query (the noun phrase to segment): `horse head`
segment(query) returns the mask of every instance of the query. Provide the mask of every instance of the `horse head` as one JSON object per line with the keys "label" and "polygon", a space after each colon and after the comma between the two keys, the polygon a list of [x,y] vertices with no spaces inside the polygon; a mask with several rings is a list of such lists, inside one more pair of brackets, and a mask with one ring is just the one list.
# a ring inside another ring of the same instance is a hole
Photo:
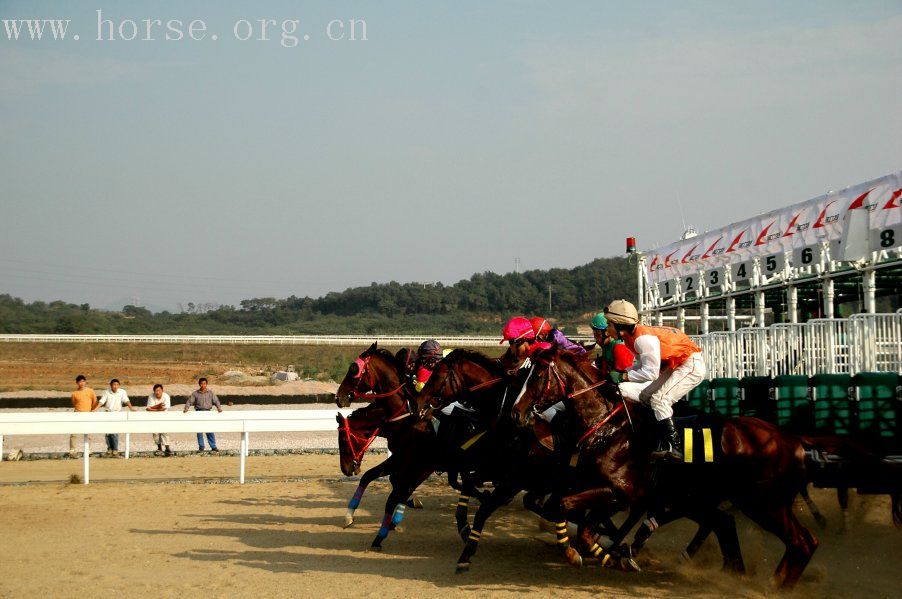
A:
{"label": "horse head", "polygon": [[364,454],[379,433],[379,426],[384,416],[385,408],[378,404],[370,404],[354,411],[346,419],[340,412],[335,416],[338,424],[338,441],[341,471],[346,477],[359,474]]}
{"label": "horse head", "polygon": [[468,394],[482,388],[493,387],[495,382],[501,382],[502,372],[499,362],[478,352],[458,349],[437,363],[427,383],[418,395],[418,405],[421,413],[429,409],[442,409],[455,400],[462,399]]}
{"label": "horse head", "polygon": [[378,394],[382,391],[386,392],[395,390],[399,391],[401,386],[402,374],[394,357],[391,353],[377,348],[377,343],[373,343],[352,362],[336,393],[335,399],[338,407],[349,407],[353,399],[367,399],[370,392]]}

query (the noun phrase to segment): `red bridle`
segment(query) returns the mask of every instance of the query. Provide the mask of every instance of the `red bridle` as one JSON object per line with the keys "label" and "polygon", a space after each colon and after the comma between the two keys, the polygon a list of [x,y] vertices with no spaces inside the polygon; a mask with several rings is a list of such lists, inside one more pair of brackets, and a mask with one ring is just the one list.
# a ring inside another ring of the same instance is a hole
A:
{"label": "red bridle", "polygon": [[352,395],[357,399],[365,398],[370,400],[390,397],[400,392],[407,384],[403,380],[397,388],[387,392],[381,393],[377,393],[367,392],[361,393],[357,390],[361,382],[365,382],[372,392],[375,387],[376,382],[371,376],[364,380],[364,375],[369,373],[369,357],[363,359],[359,357],[354,361],[358,368],[358,373],[352,377],[358,381],[356,386],[352,391]]}
{"label": "red bridle", "polygon": [[[359,464],[362,460],[363,456],[374,441],[378,437],[381,430],[381,426],[377,426],[370,436],[365,436],[356,432],[352,429],[348,418],[343,418],[343,423],[339,426],[339,430],[345,432],[353,461]],[[397,413],[384,420],[383,424],[397,422],[411,415],[406,403]]]}
{"label": "red bridle", "polygon": [[[549,372],[553,373],[557,381],[562,393],[566,398],[571,399],[589,391],[596,389],[608,383],[606,379],[590,385],[585,388],[568,393],[566,388],[566,384],[558,371],[554,362],[551,362],[548,366]],[[576,447],[580,447],[584,442],[597,432],[616,415],[626,408],[625,401],[614,407],[604,418],[594,425],[589,428],[579,439],[576,444]],[[546,393],[550,390],[551,382],[551,377],[547,376]],[[534,411],[539,412],[535,407]]]}

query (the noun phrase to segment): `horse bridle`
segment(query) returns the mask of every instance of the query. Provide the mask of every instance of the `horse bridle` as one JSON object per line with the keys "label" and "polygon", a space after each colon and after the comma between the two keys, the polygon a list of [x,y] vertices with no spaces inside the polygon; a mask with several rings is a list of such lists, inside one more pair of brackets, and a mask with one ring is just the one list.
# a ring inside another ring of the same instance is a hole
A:
{"label": "horse bridle", "polygon": [[[581,447],[585,442],[596,434],[618,414],[623,410],[632,428],[632,420],[625,400],[620,392],[619,386],[614,385],[621,402],[617,404],[603,417],[584,432],[575,444],[577,448]],[[554,375],[563,396],[568,400],[588,392],[593,391],[612,383],[605,379],[582,388],[568,393],[566,384],[557,368],[556,364],[553,360],[548,363],[547,371]],[[531,408],[534,418],[549,408],[545,404],[540,410],[538,401]],[[546,393],[551,389],[551,375],[546,375],[547,380],[545,388]],[[607,399],[601,396],[606,401]]]}
{"label": "horse bridle", "polygon": [[[351,393],[354,399],[358,399],[365,398],[371,400],[385,398],[389,397],[398,393],[405,387],[406,383],[403,379],[400,385],[395,389],[382,393],[374,393],[377,382],[371,377],[364,381],[364,376],[369,373],[369,365],[370,355],[364,359],[359,357],[354,362],[358,367],[358,373],[351,378],[357,379],[357,383]],[[370,391],[360,393],[358,390],[362,381],[370,388]]]}
{"label": "horse bridle", "polygon": [[374,441],[378,436],[385,424],[397,422],[413,415],[406,400],[401,409],[395,414],[383,421],[382,425],[376,427],[371,435],[367,436],[358,433],[351,428],[349,418],[343,418],[343,424],[338,428],[345,433],[354,463],[358,465],[361,463],[363,456]]}

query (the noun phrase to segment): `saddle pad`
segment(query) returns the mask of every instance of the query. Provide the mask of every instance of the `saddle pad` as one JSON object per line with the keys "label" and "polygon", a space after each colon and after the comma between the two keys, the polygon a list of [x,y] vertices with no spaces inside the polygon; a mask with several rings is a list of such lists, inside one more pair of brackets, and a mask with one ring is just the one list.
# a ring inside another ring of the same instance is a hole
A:
{"label": "saddle pad", "polygon": [[697,464],[706,463],[713,463],[715,459],[720,457],[721,451],[719,440],[720,438],[720,430],[709,427],[698,427],[696,428],[688,427],[682,429],[683,443],[684,462]]}

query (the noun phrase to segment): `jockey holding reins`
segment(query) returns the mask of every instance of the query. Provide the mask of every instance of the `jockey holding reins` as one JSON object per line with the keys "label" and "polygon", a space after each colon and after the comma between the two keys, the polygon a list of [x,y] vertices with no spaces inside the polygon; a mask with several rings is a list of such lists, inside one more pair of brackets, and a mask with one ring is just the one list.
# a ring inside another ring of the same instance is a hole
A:
{"label": "jockey holding reins", "polygon": [[674,426],[672,405],[682,398],[702,381],[706,374],[706,367],[699,347],[683,332],[675,328],[648,326],[639,323],[639,315],[634,305],[626,300],[614,300],[603,310],[609,325],[609,335],[623,340],[627,348],[638,356],[638,364],[624,372],[624,382],[620,383],[621,392],[626,396],[636,392],[635,382],[647,385],[639,392],[639,399],[650,406],[658,422],[661,441],[660,450],[652,454],[655,458],[668,457],[682,461],[683,457],[681,440]]}

